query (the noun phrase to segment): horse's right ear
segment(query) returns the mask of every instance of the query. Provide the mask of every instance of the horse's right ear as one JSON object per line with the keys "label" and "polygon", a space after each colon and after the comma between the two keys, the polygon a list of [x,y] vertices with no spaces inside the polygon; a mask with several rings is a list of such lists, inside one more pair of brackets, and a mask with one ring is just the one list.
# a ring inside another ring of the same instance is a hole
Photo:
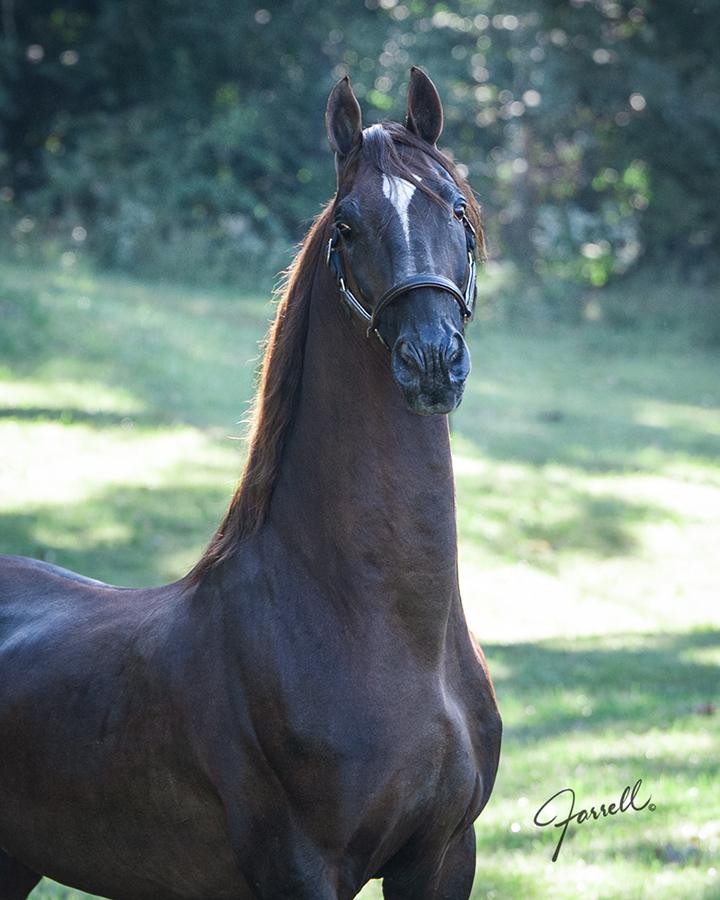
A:
{"label": "horse's right ear", "polygon": [[340,158],[345,156],[362,140],[362,132],[361,109],[350,84],[349,78],[346,76],[336,84],[331,93],[328,100],[325,117],[328,138],[331,148]]}

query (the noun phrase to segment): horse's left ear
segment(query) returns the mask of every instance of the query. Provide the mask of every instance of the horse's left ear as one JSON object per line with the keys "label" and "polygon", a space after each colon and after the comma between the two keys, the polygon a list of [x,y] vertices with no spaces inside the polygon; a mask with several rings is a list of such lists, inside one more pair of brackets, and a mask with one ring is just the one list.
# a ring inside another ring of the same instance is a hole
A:
{"label": "horse's left ear", "polygon": [[336,84],[331,93],[328,100],[325,117],[328,140],[333,151],[341,158],[347,155],[362,139],[362,124],[361,109],[350,84],[349,78],[346,76]]}
{"label": "horse's left ear", "polygon": [[443,129],[443,115],[442,104],[437,89],[429,77],[419,68],[414,65],[411,69],[411,74],[408,92],[406,127],[431,145],[435,144]]}

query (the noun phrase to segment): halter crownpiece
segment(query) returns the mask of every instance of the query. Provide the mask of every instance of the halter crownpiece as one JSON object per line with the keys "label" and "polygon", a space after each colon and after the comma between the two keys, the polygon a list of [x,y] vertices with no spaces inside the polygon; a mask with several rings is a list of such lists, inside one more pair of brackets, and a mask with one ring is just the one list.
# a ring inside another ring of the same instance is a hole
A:
{"label": "halter crownpiece", "polygon": [[451,294],[459,304],[463,318],[467,322],[473,318],[476,300],[476,264],[475,260],[476,232],[467,215],[463,212],[461,220],[465,230],[468,261],[468,274],[462,290],[451,280],[444,276],[432,273],[421,273],[408,277],[384,292],[378,300],[372,312],[368,312],[347,285],[339,241],[340,233],[338,228],[334,226],[327,246],[326,263],[335,276],[341,299],[348,311],[363,322],[367,327],[366,333],[368,338],[372,332],[385,347],[389,349],[378,328],[378,322],[381,312],[399,297],[414,289],[424,287],[433,287]]}

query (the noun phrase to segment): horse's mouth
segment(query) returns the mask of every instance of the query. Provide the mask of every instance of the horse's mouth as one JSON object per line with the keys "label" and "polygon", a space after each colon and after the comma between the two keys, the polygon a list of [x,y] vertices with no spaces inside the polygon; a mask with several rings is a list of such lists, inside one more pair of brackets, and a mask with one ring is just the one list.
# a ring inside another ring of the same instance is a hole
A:
{"label": "horse's mouth", "polygon": [[461,403],[464,390],[464,382],[458,385],[454,384],[448,384],[427,389],[420,388],[416,389],[399,386],[403,395],[408,408],[413,413],[426,416],[448,414],[457,409]]}

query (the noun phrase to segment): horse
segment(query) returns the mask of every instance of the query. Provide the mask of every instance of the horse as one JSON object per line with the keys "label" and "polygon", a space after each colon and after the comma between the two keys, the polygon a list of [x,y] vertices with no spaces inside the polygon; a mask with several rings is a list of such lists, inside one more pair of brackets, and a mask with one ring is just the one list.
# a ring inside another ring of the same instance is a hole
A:
{"label": "horse", "polygon": [[468,630],[459,594],[456,519],[448,415],[459,403],[471,364],[463,332],[474,302],[475,261],[484,251],[479,207],[457,166],[436,145],[444,123],[440,98],[429,76],[414,66],[410,76],[405,124],[388,122],[363,128],[360,107],[347,77],[336,84],[327,102],[326,127],[337,170],[337,194],[316,218],[290,270],[264,354],[245,469],[222,522],[200,560],[182,580],[158,588],[130,589],[111,586],[43,562],[6,555],[0,563],[0,899],[25,899],[42,876],[115,900],[290,900],[347,900],[372,879],[381,878],[385,900],[466,900],[471,893],[476,861],[474,822],[490,797],[500,756],[501,721],[484,656]]}

